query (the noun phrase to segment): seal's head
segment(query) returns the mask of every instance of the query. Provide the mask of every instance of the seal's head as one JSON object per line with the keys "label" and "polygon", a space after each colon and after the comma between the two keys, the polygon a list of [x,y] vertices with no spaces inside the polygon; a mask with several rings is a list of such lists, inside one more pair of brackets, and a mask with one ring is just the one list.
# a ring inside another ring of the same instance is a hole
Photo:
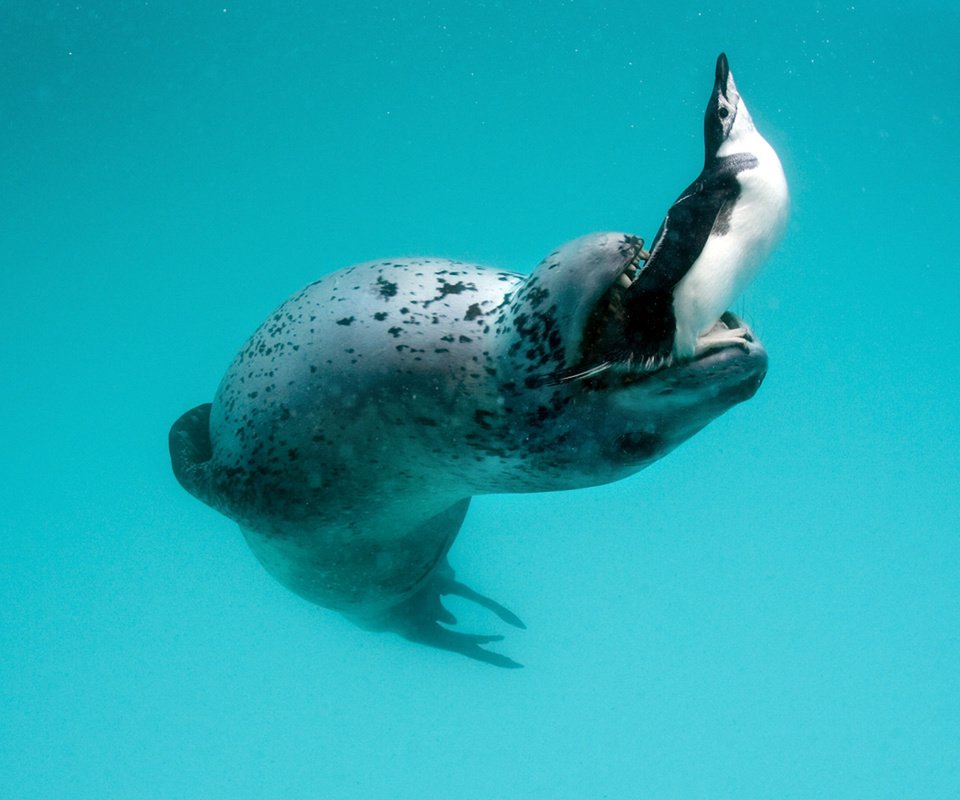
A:
{"label": "seal's head", "polygon": [[728,409],[754,395],[766,374],[767,353],[747,325],[728,310],[715,325],[717,346],[698,353],[693,359],[679,360],[654,368],[642,360],[633,358],[625,330],[624,299],[645,255],[641,238],[619,233],[600,233],[572,241],[546,257],[511,301],[501,317],[500,336],[505,339],[502,375],[510,403],[522,403],[524,419],[542,433],[533,446],[568,469],[570,461],[605,460],[611,470],[626,474],[657,460]]}

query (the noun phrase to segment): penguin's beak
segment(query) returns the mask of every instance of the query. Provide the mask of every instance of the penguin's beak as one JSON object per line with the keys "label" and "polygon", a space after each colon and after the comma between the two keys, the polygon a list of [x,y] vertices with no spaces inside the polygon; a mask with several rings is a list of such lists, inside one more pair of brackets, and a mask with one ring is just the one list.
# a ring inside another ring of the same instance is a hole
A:
{"label": "penguin's beak", "polygon": [[728,89],[733,87],[728,61],[725,53],[720,53],[717,60],[715,74],[714,95],[721,95],[729,100]]}
{"label": "penguin's beak", "polygon": [[705,112],[704,120],[705,142],[705,156],[708,161],[717,154],[719,148],[731,135],[739,109],[743,109],[746,118],[746,110],[742,106],[741,100],[725,53],[721,53],[717,58],[714,85]]}

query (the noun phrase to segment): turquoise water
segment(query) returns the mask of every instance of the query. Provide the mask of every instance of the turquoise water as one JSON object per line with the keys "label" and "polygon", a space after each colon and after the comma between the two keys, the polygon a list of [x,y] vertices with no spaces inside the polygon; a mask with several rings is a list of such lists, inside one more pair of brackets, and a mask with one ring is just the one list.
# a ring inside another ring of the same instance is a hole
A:
{"label": "turquoise water", "polygon": [[[0,588],[0,793],[9,798],[781,798],[952,798],[960,796],[960,365],[954,344],[960,304],[955,253],[960,11],[941,1],[913,11],[897,4],[498,3],[12,2],[0,2],[0,244],[3,351],[3,575]],[[757,124],[782,156],[794,205],[788,236],[736,309],[751,321],[770,352],[771,370],[756,399],[732,411],[657,465],[619,485],[562,494],[478,498],[451,555],[461,575],[518,611],[530,629],[510,632],[502,648],[527,668],[510,672],[358,629],[282,589],[255,563],[233,524],[182,492],[168,469],[166,431],[182,410],[208,400],[240,343],[279,301],[324,273],[362,259],[432,253],[526,272],[558,244],[592,230],[628,230],[652,238],[667,206],[701,167],[701,117],[717,52],[724,49]]]}

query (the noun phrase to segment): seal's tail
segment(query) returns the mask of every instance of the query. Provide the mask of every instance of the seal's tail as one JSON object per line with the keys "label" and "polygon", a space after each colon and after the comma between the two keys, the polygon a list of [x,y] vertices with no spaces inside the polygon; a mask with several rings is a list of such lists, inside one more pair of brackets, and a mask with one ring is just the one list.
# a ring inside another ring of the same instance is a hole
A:
{"label": "seal's tail", "polygon": [[212,455],[212,448],[209,429],[209,421],[212,404],[206,403],[184,413],[172,426],[169,433],[169,448],[173,472],[178,481],[186,490],[199,499],[209,504],[211,503],[211,478],[209,466]]}

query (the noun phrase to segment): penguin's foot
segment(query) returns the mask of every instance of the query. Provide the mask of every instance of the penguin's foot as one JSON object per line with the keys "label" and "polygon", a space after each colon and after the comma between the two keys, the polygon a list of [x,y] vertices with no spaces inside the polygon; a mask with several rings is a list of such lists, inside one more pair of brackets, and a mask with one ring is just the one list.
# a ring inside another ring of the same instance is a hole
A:
{"label": "penguin's foot", "polygon": [[739,346],[748,349],[748,344],[754,340],[749,330],[745,327],[731,314],[725,313],[712,329],[698,337],[695,345],[694,356],[696,358],[716,350],[732,346]]}

